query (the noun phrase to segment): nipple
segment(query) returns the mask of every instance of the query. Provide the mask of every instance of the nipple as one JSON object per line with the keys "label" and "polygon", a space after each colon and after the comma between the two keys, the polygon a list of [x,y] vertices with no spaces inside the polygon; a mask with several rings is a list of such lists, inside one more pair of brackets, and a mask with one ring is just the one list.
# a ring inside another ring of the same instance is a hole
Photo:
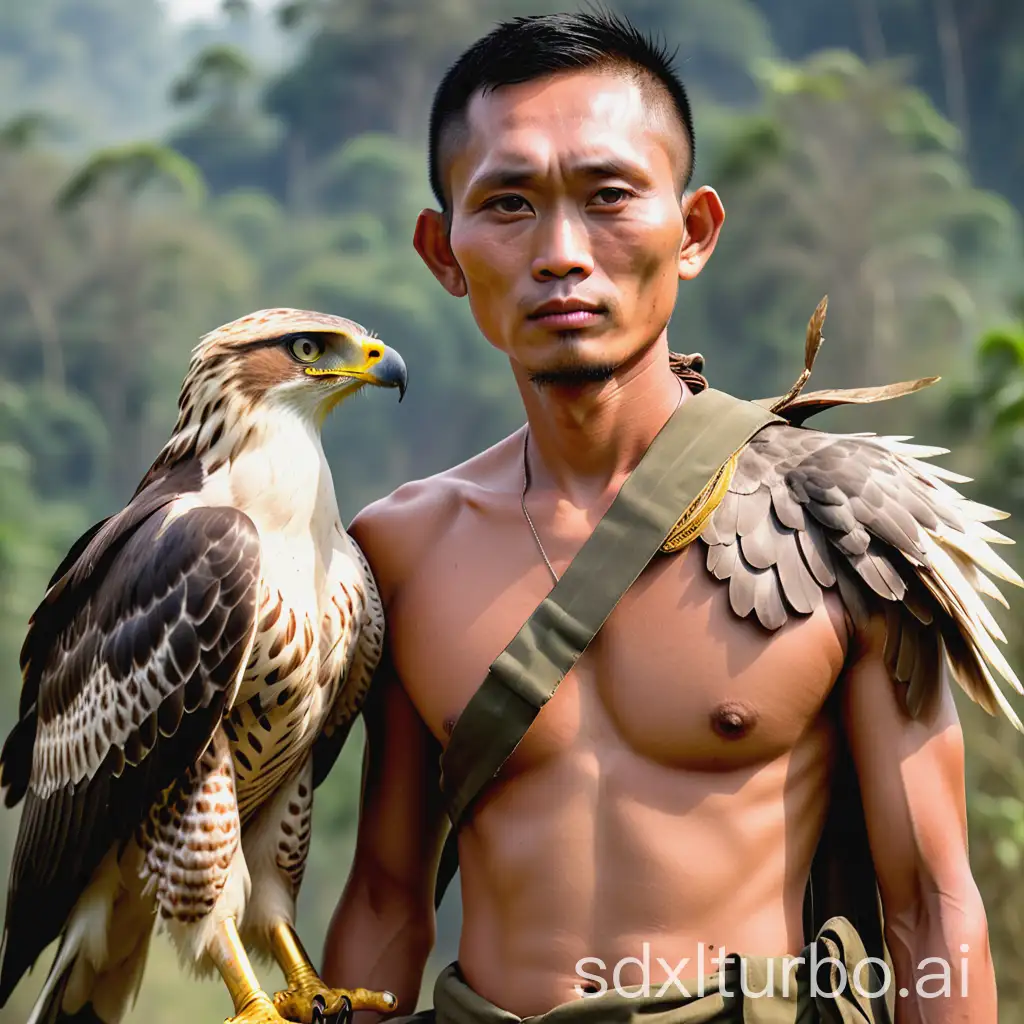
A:
{"label": "nipple", "polygon": [[754,727],[758,719],[757,711],[751,706],[743,702],[735,701],[727,701],[717,706],[711,715],[711,723],[713,731],[722,738],[728,740],[735,740],[745,737]]}

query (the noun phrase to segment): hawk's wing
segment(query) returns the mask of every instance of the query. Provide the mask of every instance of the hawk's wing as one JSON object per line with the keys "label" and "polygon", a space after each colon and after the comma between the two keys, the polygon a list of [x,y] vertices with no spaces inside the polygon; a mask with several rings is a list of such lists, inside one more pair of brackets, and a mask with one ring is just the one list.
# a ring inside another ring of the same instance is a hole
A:
{"label": "hawk's wing", "polygon": [[92,530],[75,546],[33,618],[21,656],[24,678],[19,721],[4,744],[0,767],[8,807],[25,798],[9,883],[0,986],[0,1006],[45,946],[57,936],[93,871],[114,843],[126,840],[140,823],[154,798],[202,755],[235,691],[252,642],[260,567],[259,535],[249,519],[232,508],[196,508],[171,517],[173,495],[143,493],[121,513]]}
{"label": "hawk's wing", "polygon": [[836,434],[774,423],[757,434],[739,456],[728,491],[699,536],[707,548],[707,570],[728,584],[731,607],[741,618],[753,614],[766,629],[777,630],[791,614],[806,615],[822,602],[824,588],[836,586],[855,624],[864,623],[871,594],[887,602],[886,661],[893,679],[903,687],[907,709],[916,716],[938,691],[943,648],[956,680],[973,699],[993,714],[999,708],[1020,728],[1019,720],[994,679],[992,668],[1020,694],[1024,690],[995,642],[1006,640],[981,595],[1007,603],[988,574],[1024,587],[1024,582],[989,545],[1012,542],[984,524],[1008,515],[965,498],[950,485],[968,479],[922,461],[947,450],[906,444],[907,438]]}
{"label": "hawk's wing", "polygon": [[366,558],[354,540],[349,536],[356,578],[352,585],[355,599],[353,610],[353,654],[326,723],[313,746],[313,787],[318,787],[331,771],[344,745],[353,724],[361,709],[382,654],[385,624],[383,608],[376,582]]}

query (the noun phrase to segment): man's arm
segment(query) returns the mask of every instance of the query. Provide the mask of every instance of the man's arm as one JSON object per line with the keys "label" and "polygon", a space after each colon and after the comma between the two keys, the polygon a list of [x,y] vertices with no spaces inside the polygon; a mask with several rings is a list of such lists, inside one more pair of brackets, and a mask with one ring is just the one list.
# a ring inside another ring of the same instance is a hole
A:
{"label": "man's arm", "polygon": [[884,661],[885,619],[879,614],[855,641],[844,679],[844,723],[859,779],[871,848],[882,896],[886,940],[893,961],[897,1024],[997,1024],[996,994],[985,912],[968,860],[963,738],[952,694],[945,681],[932,714],[913,721],[902,708]]}
{"label": "man's arm", "polygon": [[[354,864],[327,934],[322,976],[328,984],[390,991],[396,995],[400,1014],[414,1013],[424,969],[435,938],[434,888],[446,817],[440,789],[440,747],[409,698],[393,663],[391,621],[385,629],[385,649],[363,709],[366,734],[361,803]],[[398,584],[411,572],[433,520],[430,496],[420,484],[407,484],[388,498],[369,507],[350,524],[349,533],[365,553],[378,584],[386,613],[390,614]]]}
{"label": "man's arm", "polygon": [[414,1013],[427,960],[435,939],[434,886],[444,831],[444,811],[439,788],[439,747],[419,717],[385,654],[364,709],[366,740],[361,807],[354,863],[326,937],[322,977],[330,985],[389,990],[397,996],[400,1013]]}

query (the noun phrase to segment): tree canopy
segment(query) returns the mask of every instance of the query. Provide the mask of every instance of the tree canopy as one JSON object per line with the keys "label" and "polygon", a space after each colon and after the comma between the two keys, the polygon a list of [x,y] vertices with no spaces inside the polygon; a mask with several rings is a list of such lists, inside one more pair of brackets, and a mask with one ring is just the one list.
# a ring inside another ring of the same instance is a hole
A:
{"label": "tree canopy", "polygon": [[[252,310],[284,304],[338,313],[366,324],[403,354],[411,380],[405,403],[347,402],[329,421],[324,438],[345,518],[397,486],[468,458],[519,425],[523,414],[506,362],[479,334],[468,306],[442,291],[410,246],[416,213],[431,204],[424,141],[432,90],[452,58],[501,18],[562,9],[554,0],[289,0],[272,6],[229,0],[215,22],[173,28],[157,0],[35,0],[0,5],[0,470],[0,726],[10,724],[19,692],[18,648],[50,573],[79,531],[121,506],[168,435],[189,352],[202,333]],[[1024,91],[1024,6],[1007,0],[849,0],[822,17],[819,0],[619,0],[608,5],[678,47],[678,64],[695,104],[698,181],[717,187],[728,215],[718,249],[699,279],[682,287],[669,338],[674,350],[703,352],[712,384],[752,398],[783,393],[802,369],[803,327],[822,294],[831,296],[825,343],[811,387],[872,385],[941,373],[943,382],[917,398],[823,416],[822,429],[884,430],[950,446],[949,466],[976,478],[972,495],[1014,513],[1005,531],[1018,538],[1024,509],[1023,140],[1013,127]],[[1023,951],[1024,745],[1000,724],[965,705],[973,863],[987,903],[1006,1023],[1024,1012],[1024,987],[1015,966]],[[346,873],[358,800],[359,752],[353,744],[317,798],[313,851],[301,907],[303,936],[315,950]],[[157,1023],[226,1016],[225,995],[217,985],[184,984],[169,947],[159,946],[134,1017]],[[442,915],[435,969],[454,956],[455,907]],[[40,982],[38,971],[18,991],[1,1019],[23,1019]],[[9,855],[17,816],[0,818],[0,848]],[[1022,630],[1008,627],[1020,665]],[[1021,622],[1019,595],[1010,595],[1012,622]]]}

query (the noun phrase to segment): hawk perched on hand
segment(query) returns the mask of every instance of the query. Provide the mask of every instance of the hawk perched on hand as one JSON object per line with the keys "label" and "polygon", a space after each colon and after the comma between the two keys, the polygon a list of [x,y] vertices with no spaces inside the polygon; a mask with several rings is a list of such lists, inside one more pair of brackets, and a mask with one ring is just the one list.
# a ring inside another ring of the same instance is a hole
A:
{"label": "hawk perched on hand", "polygon": [[[183,958],[200,970],[219,969],[232,994],[237,1021],[270,1022],[353,1006],[392,1010],[391,994],[329,989],[319,980],[293,930],[295,903],[309,845],[312,794],[340,751],[381,653],[382,608],[368,564],[342,525],[319,429],[330,409],[366,384],[406,389],[403,360],[352,321],[308,311],[276,309],[254,313],[206,335],[195,350],[181,391],[176,429],[124,510],[90,529],[64,558],[31,622],[22,652],[23,684],[18,721],[2,749],[2,782],[8,807],[25,800],[11,872],[0,977],[0,1006],[49,942],[62,940],[31,1021],[119,1022],[138,989],[154,924],[162,918]],[[272,1002],[256,982],[243,943],[278,959],[290,987]]]}

